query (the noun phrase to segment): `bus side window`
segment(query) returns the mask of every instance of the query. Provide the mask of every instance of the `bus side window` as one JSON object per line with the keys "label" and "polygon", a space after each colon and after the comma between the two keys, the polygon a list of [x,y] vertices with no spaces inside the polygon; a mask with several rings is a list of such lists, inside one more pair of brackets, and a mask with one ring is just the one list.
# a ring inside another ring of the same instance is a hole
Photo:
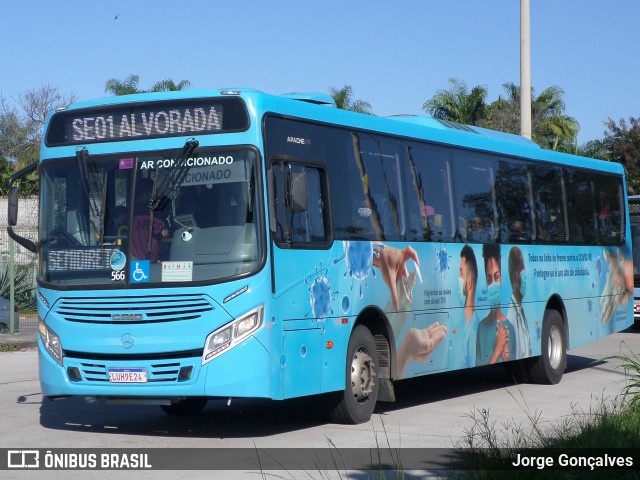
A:
{"label": "bus side window", "polygon": [[[496,207],[496,197],[494,185],[494,162],[492,157],[476,153],[462,152],[454,152],[453,165],[453,172],[455,191],[455,202],[456,214],[459,218],[458,227],[455,238],[460,241],[466,241],[478,243],[490,243],[496,241],[498,217]],[[462,228],[463,224],[467,228]]]}
{"label": "bus side window", "polygon": [[321,170],[311,167],[302,167],[306,181],[307,195],[307,201],[306,210],[292,213],[293,241],[302,243],[323,242],[327,239],[327,229],[325,223],[324,202],[324,195],[322,185]]}
{"label": "bus side window", "polygon": [[574,170],[565,169],[565,175],[567,187],[568,215],[571,220],[569,235],[572,242],[585,244],[596,243],[597,214],[595,206],[595,200],[593,180],[593,176],[591,173]]}
{"label": "bus side window", "polygon": [[[273,164],[271,172],[273,176],[272,189],[272,199],[275,218],[275,230],[274,234],[276,241],[283,243],[294,244],[325,243],[329,237],[329,231],[325,210],[326,184],[323,171],[314,167],[283,162]],[[306,182],[306,208],[295,208],[289,203],[290,187],[290,179],[293,174],[297,175],[297,181]]]}
{"label": "bus side window", "polygon": [[408,147],[409,172],[410,178],[406,183],[410,186],[407,193],[408,204],[407,206],[409,222],[407,230],[409,240],[446,241],[452,241],[455,229],[451,177],[450,150],[438,147],[413,144]]}
{"label": "bus side window", "polygon": [[398,241],[404,233],[404,211],[402,185],[400,174],[400,167],[401,151],[399,142],[389,140],[383,137],[377,137],[353,134],[355,159],[359,169],[362,194],[367,198],[371,214],[371,221],[376,240],[387,240]]}
{"label": "bus side window", "polygon": [[537,236],[536,241],[542,243],[557,243],[561,244],[567,241],[568,223],[567,211],[565,203],[565,184],[561,168],[536,165],[532,169],[532,180],[534,195],[534,208]]}
{"label": "bus side window", "polygon": [[496,189],[498,193],[498,208],[501,220],[500,239],[501,243],[531,243],[537,236],[537,225],[535,221],[535,212],[532,192],[531,177],[528,166],[522,162],[500,159],[496,176]]}
{"label": "bus side window", "polygon": [[624,210],[623,201],[622,185],[618,177],[598,175],[595,177],[597,197],[596,198],[596,207],[598,219],[598,237],[602,244],[609,245],[617,245],[622,243],[624,239],[624,229],[623,214]]}

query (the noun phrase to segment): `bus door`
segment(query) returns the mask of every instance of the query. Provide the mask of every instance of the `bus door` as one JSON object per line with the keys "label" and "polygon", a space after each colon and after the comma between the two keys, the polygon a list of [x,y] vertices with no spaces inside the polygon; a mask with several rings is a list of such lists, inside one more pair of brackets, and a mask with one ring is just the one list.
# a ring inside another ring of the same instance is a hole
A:
{"label": "bus door", "polygon": [[324,203],[325,182],[322,170],[317,167],[283,161],[275,161],[269,172],[269,213],[272,236],[272,278],[274,295],[278,300],[274,306],[274,315],[281,321],[283,332],[282,385],[284,398],[312,393],[319,391],[321,378],[322,335],[325,329],[325,320],[333,314],[332,292],[337,290],[336,279],[332,279],[328,269],[331,264],[331,249],[327,248],[328,231]]}

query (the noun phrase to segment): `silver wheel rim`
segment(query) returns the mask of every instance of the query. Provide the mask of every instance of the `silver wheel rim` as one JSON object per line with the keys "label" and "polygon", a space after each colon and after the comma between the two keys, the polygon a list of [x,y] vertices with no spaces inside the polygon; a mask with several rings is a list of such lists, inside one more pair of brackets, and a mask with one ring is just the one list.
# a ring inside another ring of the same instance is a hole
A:
{"label": "silver wheel rim", "polygon": [[366,401],[372,392],[375,384],[374,379],[375,374],[374,369],[374,364],[371,357],[364,347],[360,347],[353,355],[351,367],[351,381],[352,393],[356,401],[360,403]]}
{"label": "silver wheel rim", "polygon": [[563,346],[562,333],[559,327],[555,325],[553,325],[550,330],[549,334],[548,343],[548,356],[551,367],[555,370],[560,367],[563,354]]}

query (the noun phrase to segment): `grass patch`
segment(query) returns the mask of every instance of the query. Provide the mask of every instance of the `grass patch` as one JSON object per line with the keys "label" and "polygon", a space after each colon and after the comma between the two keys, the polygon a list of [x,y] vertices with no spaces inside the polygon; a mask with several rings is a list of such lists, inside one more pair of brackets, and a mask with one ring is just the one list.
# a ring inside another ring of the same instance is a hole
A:
{"label": "grass patch", "polygon": [[[603,456],[608,450],[612,456],[625,457],[640,449],[640,404],[616,403],[611,404],[602,400],[595,409],[585,412],[576,409],[559,424],[554,425],[537,416],[529,416],[530,426],[506,421],[499,423],[492,419],[489,410],[476,410],[469,415],[475,422],[458,447],[468,452],[464,462],[464,471],[452,471],[442,477],[450,479],[514,479],[530,479],[551,478],[566,479],[595,478],[624,480],[640,478],[637,470],[595,468],[594,470],[565,467],[561,469],[528,467],[524,468],[511,468],[511,464],[517,460],[519,454],[523,456],[550,457],[558,468],[560,454],[567,454],[572,457],[581,456]],[[615,449],[625,449],[616,453]]]}
{"label": "grass patch", "polygon": [[19,351],[21,348],[19,344],[11,343],[3,343],[5,344],[0,344],[0,352],[2,352]]}
{"label": "grass patch", "polygon": [[499,422],[493,419],[488,409],[476,409],[468,415],[473,421],[472,427],[468,429],[457,447],[469,453],[464,465],[465,471],[450,472],[445,478],[460,479],[498,479],[505,478],[532,479],[545,478],[576,479],[584,477],[621,480],[640,478],[638,471],[628,469],[606,469],[597,467],[593,470],[577,468],[557,470],[545,468],[508,469],[518,456],[527,454],[554,459],[554,465],[558,465],[559,455],[566,452],[577,455],[603,456],[605,452],[612,451],[611,456],[625,456],[640,450],[640,357],[627,348],[628,352],[606,358],[601,360],[616,360],[620,362],[618,369],[623,369],[625,374],[625,385],[615,399],[596,399],[596,406],[584,411],[572,405],[572,413],[556,425],[542,419],[539,413],[530,413],[522,396],[522,403],[528,420],[517,425],[513,420]]}

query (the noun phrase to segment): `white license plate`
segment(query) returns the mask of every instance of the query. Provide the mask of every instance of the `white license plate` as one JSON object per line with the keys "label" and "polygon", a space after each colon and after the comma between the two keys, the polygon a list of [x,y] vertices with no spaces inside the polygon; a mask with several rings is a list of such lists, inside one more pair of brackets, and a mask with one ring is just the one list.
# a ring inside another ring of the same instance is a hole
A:
{"label": "white license plate", "polygon": [[145,368],[108,368],[109,381],[113,383],[147,383],[147,374]]}

